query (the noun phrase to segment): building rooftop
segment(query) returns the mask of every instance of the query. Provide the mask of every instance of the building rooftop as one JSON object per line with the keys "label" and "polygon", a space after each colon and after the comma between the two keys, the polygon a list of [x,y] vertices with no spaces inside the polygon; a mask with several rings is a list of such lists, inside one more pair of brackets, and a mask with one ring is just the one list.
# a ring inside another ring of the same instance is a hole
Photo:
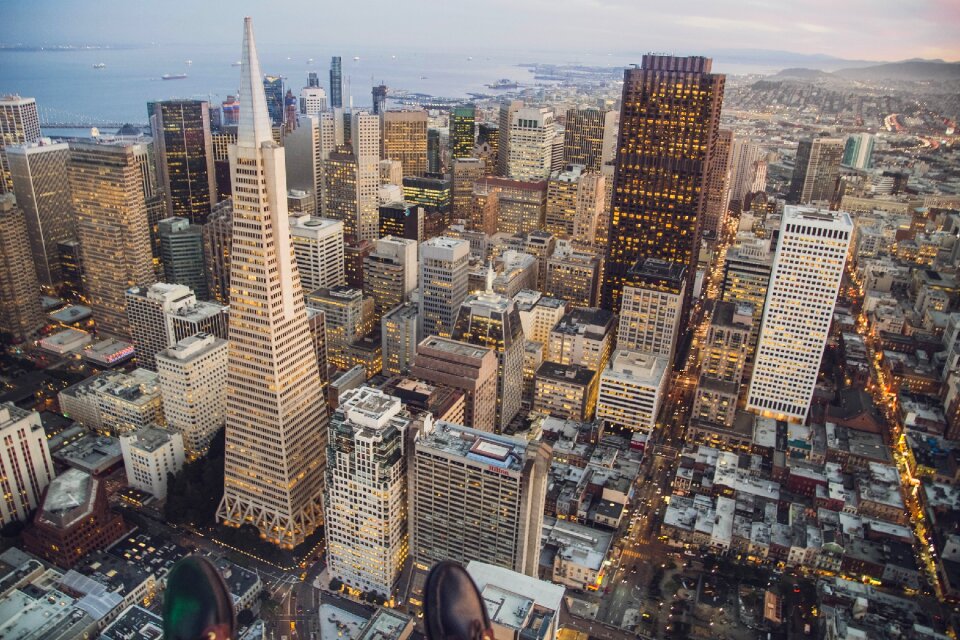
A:
{"label": "building rooftop", "polygon": [[571,335],[584,335],[589,338],[600,339],[610,331],[613,323],[613,314],[608,310],[595,307],[573,307],[564,314],[558,323],[550,332]]}
{"label": "building rooftop", "polygon": [[670,363],[667,357],[646,354],[636,351],[625,349],[619,349],[614,352],[607,368],[603,373],[603,377],[609,379],[620,379],[639,384],[643,382],[657,386],[669,370]]}
{"label": "building rooftop", "polygon": [[525,440],[485,432],[444,421],[435,421],[431,427],[426,426],[418,433],[416,444],[417,449],[430,449],[461,457],[479,464],[490,465],[517,472],[521,471],[525,458],[527,444]]}
{"label": "building rooftop", "polygon": [[43,501],[42,507],[37,518],[61,529],[65,529],[87,516],[93,511],[97,490],[97,481],[90,474],[75,468],[71,468],[58,476],[50,483]]}
{"label": "building rooftop", "polygon": [[604,531],[572,522],[545,516],[543,528],[543,539],[545,544],[552,544],[558,548],[558,552],[564,560],[583,566],[596,571],[600,570],[612,544],[613,532]]}
{"label": "building rooftop", "polygon": [[63,447],[53,456],[58,460],[74,468],[96,475],[122,463],[122,454],[118,438],[116,438],[89,433],[75,442]]}
{"label": "building rooftop", "polygon": [[408,636],[414,624],[413,618],[398,611],[379,607],[367,623],[354,638],[358,640],[399,640]]}
{"label": "building rooftop", "polygon": [[157,354],[158,358],[162,358],[166,357],[179,361],[191,361],[201,357],[220,347],[227,342],[211,334],[203,333],[199,333],[187,337]]}
{"label": "building rooftop", "polygon": [[127,432],[120,436],[121,441],[126,441],[130,447],[147,453],[152,453],[165,446],[172,440],[176,433],[157,427],[146,427]]}
{"label": "building rooftop", "polygon": [[486,599],[486,588],[493,587],[516,594],[522,592],[522,598],[529,598],[533,603],[550,611],[560,612],[565,591],[563,586],[522,574],[503,567],[476,561],[470,561],[466,567],[468,572]]}
{"label": "building rooftop", "polygon": [[208,301],[197,301],[196,303],[179,308],[171,315],[176,318],[192,323],[198,323],[206,319],[222,314],[226,314],[229,310],[228,306]]}
{"label": "building rooftop", "polygon": [[542,378],[584,386],[589,385],[596,374],[596,372],[586,367],[578,365],[566,365],[548,361],[542,363],[536,372],[537,378]]}
{"label": "building rooftop", "polygon": [[161,640],[163,636],[162,623],[162,617],[138,605],[131,605],[120,614],[118,618],[105,628],[100,636],[100,640]]}
{"label": "building rooftop", "polygon": [[450,354],[451,355],[466,358],[481,359],[492,349],[446,338],[433,336],[425,339],[418,345],[418,351],[421,347],[425,347]]}
{"label": "building rooftop", "polygon": [[0,636],[6,640],[31,640],[45,638],[61,639],[80,637],[95,621],[75,605],[75,599],[58,590],[27,589],[15,589],[0,599]]}

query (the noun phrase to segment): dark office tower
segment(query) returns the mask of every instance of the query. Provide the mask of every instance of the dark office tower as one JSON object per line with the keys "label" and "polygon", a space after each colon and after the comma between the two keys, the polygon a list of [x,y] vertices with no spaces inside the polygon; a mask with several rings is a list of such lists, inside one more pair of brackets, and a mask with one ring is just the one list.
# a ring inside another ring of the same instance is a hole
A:
{"label": "dark office tower", "polygon": [[331,60],[331,65],[329,74],[330,80],[330,104],[331,108],[343,108],[342,90],[343,90],[341,56],[334,56]]}
{"label": "dark office tower", "polygon": [[801,204],[816,203],[829,203],[833,198],[845,145],[844,138],[813,138],[799,141],[788,197],[788,202]]}
{"label": "dark office tower", "polygon": [[72,300],[78,300],[83,294],[83,286],[82,281],[83,273],[80,242],[75,239],[68,239],[57,244],[58,259],[61,269],[62,284],[60,293]]}
{"label": "dark office tower", "polygon": [[283,79],[279,76],[264,75],[263,85],[266,98],[268,113],[272,123],[278,125],[283,124],[284,112],[284,100]]}
{"label": "dark office tower", "polygon": [[205,300],[209,299],[209,289],[207,281],[204,256],[202,227],[191,223],[187,218],[173,217],[159,221],[159,232],[161,251],[161,261],[163,266],[165,282],[185,285],[192,289],[198,298]]}
{"label": "dark office tower", "polygon": [[441,172],[441,150],[440,131],[436,129],[430,128],[427,133],[427,150],[428,172],[433,173],[437,173]]}
{"label": "dark office tower", "polygon": [[320,88],[319,78],[316,72],[308,72],[308,88]]}
{"label": "dark office tower", "polygon": [[383,83],[372,88],[372,106],[374,115],[378,115],[383,114],[386,110],[387,88]]}
{"label": "dark office tower", "polygon": [[490,148],[491,157],[487,161],[487,166],[494,168],[497,166],[497,161],[499,149],[500,130],[498,124],[488,123],[481,123],[477,125],[477,145],[487,144]]}
{"label": "dark office tower", "polygon": [[605,279],[601,306],[615,313],[619,311],[623,286],[628,283],[628,272],[640,259],[657,258],[686,267],[687,282],[681,333],[686,325],[686,312],[693,287],[699,250],[700,220],[705,204],[708,169],[717,139],[725,76],[711,73],[712,60],[704,57],[683,57],[644,55],[641,67],[625,70],[612,205],[608,236]]}
{"label": "dark office tower", "polygon": [[183,217],[195,224],[203,224],[208,220],[212,204],[217,201],[216,177],[208,102],[199,100],[170,100],[148,103],[148,113],[155,142],[155,150],[159,180],[165,192],[167,208],[166,217]]}
{"label": "dark office tower", "polygon": [[405,202],[395,202],[379,206],[379,230],[378,237],[392,236],[422,242],[424,238],[424,211],[422,206]]}
{"label": "dark office tower", "polygon": [[450,154],[451,160],[461,158],[472,157],[475,141],[475,131],[476,109],[474,105],[464,105],[453,108],[450,114],[449,128]]}

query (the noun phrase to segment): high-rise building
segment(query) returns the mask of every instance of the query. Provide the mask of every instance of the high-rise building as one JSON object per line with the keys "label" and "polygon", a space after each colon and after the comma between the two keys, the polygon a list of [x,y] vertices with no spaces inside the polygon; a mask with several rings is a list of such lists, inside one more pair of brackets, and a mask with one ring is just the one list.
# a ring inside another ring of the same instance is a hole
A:
{"label": "high-rise building", "polygon": [[449,128],[450,134],[449,139],[451,160],[472,157],[475,141],[476,109],[474,105],[461,105],[453,108],[450,113]]}
{"label": "high-rise building", "polygon": [[629,271],[638,261],[651,258],[674,262],[687,278],[679,332],[685,331],[686,321],[683,317],[689,307],[700,249],[700,229],[706,196],[708,172],[717,139],[725,76],[711,73],[712,62],[709,58],[644,55],[641,67],[625,70],[612,207],[607,242],[602,306],[615,312],[620,310],[622,293]]}
{"label": "high-rise building", "polygon": [[331,63],[329,75],[330,87],[330,106],[333,108],[343,108],[343,97],[342,63],[340,55],[331,57]]}
{"label": "high-rise building", "polygon": [[167,426],[181,434],[188,458],[195,459],[206,453],[213,438],[224,425],[224,416],[226,407],[228,342],[211,334],[197,333],[156,354],[158,378]]}
{"label": "high-rise building", "polygon": [[410,300],[410,295],[418,285],[418,270],[417,249],[418,243],[414,240],[387,236],[376,241],[374,251],[364,259],[364,281],[363,288],[364,296],[374,299],[374,314],[377,319],[381,318],[385,313]]}
{"label": "high-rise building", "polygon": [[528,181],[545,180],[549,178],[552,170],[553,147],[556,134],[556,127],[553,111],[546,107],[522,107],[513,114],[509,127],[509,147],[507,151],[506,174],[510,179]]}
{"label": "high-rise building", "polygon": [[174,306],[166,315],[168,338],[168,344],[171,346],[184,339],[199,333],[210,334],[225,340],[228,336],[229,307],[215,302],[197,301],[193,298],[187,298],[186,304]]}
{"label": "high-rise building", "polygon": [[444,236],[440,236],[428,240],[420,245],[419,293],[420,299],[419,306],[420,336],[425,337],[435,335],[448,338],[451,334],[462,302],[466,299],[468,291],[470,245],[468,241]]}
{"label": "high-rise building", "polygon": [[327,95],[325,90],[318,86],[311,85],[301,89],[299,100],[300,115],[317,115],[321,112],[327,110]]}
{"label": "high-rise building", "polygon": [[427,150],[427,140],[428,118],[425,110],[387,110],[381,114],[382,139],[381,144],[381,157],[390,160],[399,160],[402,164],[403,175],[420,176],[428,171]]}
{"label": "high-rise building", "polygon": [[70,299],[77,300],[83,295],[83,274],[82,255],[80,243],[73,238],[57,243],[58,261],[61,269],[62,285],[61,292]]}
{"label": "high-rise building", "polygon": [[476,183],[486,189],[488,194],[492,190],[497,192],[497,230],[508,234],[529,233],[542,228],[547,198],[547,184],[545,180],[533,181],[517,180],[495,177],[486,177]]}
{"label": "high-rise building", "polygon": [[543,359],[549,359],[550,333],[565,315],[567,308],[566,302],[553,297],[544,295],[535,290],[524,290],[514,296],[514,302],[518,310],[524,335],[526,341],[536,343],[543,346]]}
{"label": "high-rise building", "polygon": [[702,349],[701,369],[691,414],[693,418],[729,428],[733,426],[753,322],[753,308],[750,304],[716,301]]}
{"label": "high-rise building", "polygon": [[485,173],[485,161],[475,158],[459,158],[452,161],[452,218],[457,219],[470,219],[473,205],[473,195],[475,182],[483,177]]}
{"label": "high-rise building", "polygon": [[392,236],[420,242],[425,239],[425,232],[424,228],[425,218],[424,207],[401,201],[383,204],[379,208],[379,237]]}
{"label": "high-rise building", "polygon": [[[545,498],[552,453],[550,446],[541,442],[500,436],[442,421],[428,421],[414,437],[413,446],[408,449],[409,460],[411,520],[411,554],[416,565],[428,567],[445,559],[465,564],[473,559],[536,577],[539,564]],[[450,522],[462,522],[467,526],[451,527]]]}
{"label": "high-rise building", "polygon": [[553,171],[547,185],[547,194],[544,224],[544,229],[556,237],[565,239],[573,237],[577,213],[577,201],[578,183],[585,169],[583,165],[571,164]]}
{"label": "high-rise building", "polygon": [[451,336],[454,340],[491,348],[496,352],[498,363],[496,419],[495,431],[499,433],[504,431],[519,411],[521,402],[522,390],[524,341],[520,318],[512,299],[493,292],[493,272],[491,268],[488,272],[486,291],[468,296],[461,305]]}
{"label": "high-rise building", "polygon": [[259,81],[261,75],[250,18],[246,18],[240,84],[241,115],[237,145],[231,149],[231,163],[234,176],[234,242],[231,255],[230,342],[227,383],[225,488],[217,519],[230,526],[253,525],[267,541],[291,548],[303,541],[319,524],[321,518],[327,412],[322,395],[316,355],[291,244],[285,196],[284,150],[273,142],[266,100]]}
{"label": "high-rise building", "polygon": [[325,148],[322,123],[331,121],[322,117],[326,114],[302,115],[298,127],[284,137],[284,144],[286,159],[287,188],[306,192],[313,199],[314,205],[312,209],[308,209],[308,213],[318,215],[324,210],[324,163],[332,149]]}
{"label": "high-rise building", "polygon": [[761,323],[764,305],[770,280],[774,255],[769,238],[758,238],[749,233],[739,237],[733,246],[727,250],[719,296],[720,300],[736,304],[749,304],[753,311],[750,339],[748,345],[744,374],[747,378],[751,371]]}
{"label": "high-rise building", "polygon": [[849,214],[808,207],[786,206],[783,214],[770,282],[766,298],[755,363],[748,393],[747,408],[779,420],[805,422],[808,413],[831,323],[853,229]]}
{"label": "high-rise building", "polygon": [[439,130],[433,128],[429,128],[427,134],[427,151],[428,173],[438,173],[442,171],[443,167],[443,155],[441,141],[441,134]]}
{"label": "high-rise building", "polygon": [[414,177],[408,176],[403,178],[403,197],[405,201],[421,205],[430,211],[440,211],[445,214],[449,212],[451,204],[451,180],[446,177]]}
{"label": "high-rise building", "polygon": [[36,102],[34,98],[23,98],[18,95],[0,96],[0,194],[13,191],[14,186],[11,176],[6,154],[6,147],[37,142],[41,137],[41,133]]}
{"label": "high-rise building", "polygon": [[535,369],[532,396],[532,411],[564,420],[572,420],[578,422],[590,422],[593,418],[597,399],[599,372],[577,364],[559,364],[555,362],[544,361]]}
{"label": "high-rise building", "polygon": [[508,162],[510,143],[510,130],[514,115],[518,110],[524,107],[523,101],[513,100],[501,102],[498,115],[498,122],[499,136],[497,158],[497,175],[504,177],[508,176]]}
{"label": "high-rise building", "polygon": [[324,205],[323,210],[328,218],[342,221],[345,239],[360,240],[360,223],[359,205],[360,201],[358,179],[359,167],[356,156],[349,145],[338,145],[323,164],[324,185],[323,192]]}
{"label": "high-rise building", "polygon": [[232,232],[233,218],[232,199],[228,199],[219,203],[215,206],[207,223],[203,225],[202,231],[204,247],[204,258],[207,270],[208,288],[212,298],[223,304],[229,304],[230,288],[230,258],[232,242]]}
{"label": "high-rise building", "polygon": [[577,249],[568,242],[560,241],[546,260],[542,289],[544,293],[578,306],[589,307],[596,306],[598,301],[602,274],[602,258],[594,251],[587,249]]}
{"label": "high-rise building", "polygon": [[735,136],[731,147],[730,167],[729,200],[728,205],[731,210],[741,211],[744,199],[748,193],[765,190],[766,177],[766,153],[760,145],[750,140]]}
{"label": "high-rise building", "polygon": [[173,217],[159,221],[159,235],[161,251],[161,261],[166,282],[186,285],[201,299],[210,299],[207,276],[207,271],[204,258],[202,226],[193,224],[187,218]]}
{"label": "high-rise building", "polygon": [[213,204],[217,201],[216,179],[209,109],[208,102],[200,100],[168,100],[148,103],[148,113],[154,138],[158,177],[166,196],[167,210],[166,217],[185,217],[195,224],[202,224],[207,221]]}
{"label": "high-rise building", "polygon": [[0,503],[0,523],[6,525],[12,522],[26,522],[31,512],[39,506],[44,491],[56,475],[39,413],[22,409],[11,403],[0,404],[0,437],[5,444],[0,450],[0,462],[4,471],[0,484],[5,498]]}
{"label": "high-rise building", "polygon": [[126,291],[126,312],[132,337],[136,350],[138,366],[156,372],[155,356],[158,352],[172,345],[174,341],[172,329],[166,314],[174,314],[179,310],[195,304],[197,298],[188,286],[180,284],[157,283],[150,286],[133,286]]}
{"label": "high-rise building", "polygon": [[491,173],[495,172],[497,167],[499,150],[500,130],[498,124],[486,122],[477,124],[477,141],[475,149],[475,155],[480,159],[484,160],[486,165]]}
{"label": "high-rise building", "polygon": [[342,221],[308,216],[291,220],[290,227],[294,255],[299,271],[302,290],[311,291],[321,288],[328,288],[346,284],[344,268],[344,226]]}
{"label": "high-rise building", "polygon": [[377,236],[378,224],[379,190],[380,185],[379,172],[380,150],[380,117],[364,112],[354,112],[352,116],[351,131],[352,148],[357,164],[357,225],[356,234],[359,239],[375,240]]}
{"label": "high-rise building", "polygon": [[27,238],[26,226],[13,194],[2,194],[0,198],[0,330],[0,332],[9,333],[15,342],[23,342],[44,325],[45,321],[40,302],[40,289]]}
{"label": "high-rise building", "polygon": [[687,282],[684,265],[650,258],[636,264],[625,276],[626,284],[623,288],[617,342],[619,348],[626,348],[645,354],[667,357],[673,359],[680,335]]}
{"label": "high-rise building", "polygon": [[609,311],[598,308],[570,307],[570,309],[550,331],[548,341],[549,362],[566,365],[579,365],[594,371],[600,371],[605,367],[613,348],[614,318]]}
{"label": "high-rise building", "polygon": [[69,158],[69,145],[65,143],[52,143],[45,138],[38,142],[5,147],[6,159],[18,205],[24,217],[30,249],[40,285],[57,288],[63,281],[62,271],[57,246],[59,242],[68,241],[77,235],[68,181],[64,179]]}
{"label": "high-rise building", "polygon": [[368,593],[377,593],[388,599],[394,595],[399,577],[409,551],[408,541],[407,462],[404,449],[407,430],[414,427],[414,418],[404,409],[401,400],[369,387],[364,386],[346,391],[339,399],[339,405],[330,420],[325,493],[325,532],[327,544],[328,569],[331,575],[350,587]]}
{"label": "high-rise building", "polygon": [[790,203],[801,204],[819,203],[828,204],[833,200],[836,191],[842,157],[844,152],[845,140],[841,138],[818,137],[799,141],[789,192],[787,198]]}
{"label": "high-rise building", "polygon": [[372,113],[375,115],[382,115],[386,110],[386,104],[388,89],[387,85],[380,83],[382,84],[373,86],[371,91],[372,101]]}
{"label": "high-rise building", "polygon": [[373,299],[364,299],[362,290],[343,286],[337,286],[329,289],[319,289],[306,294],[306,303],[309,307],[323,311],[325,315],[325,326],[328,357],[330,362],[342,369],[349,369],[345,352],[350,345],[364,337],[373,323]]}
{"label": "high-rise building", "polygon": [[729,200],[729,169],[732,148],[733,130],[721,129],[718,134],[708,172],[706,203],[704,208],[701,229],[702,234],[711,238],[716,238],[721,232],[726,219],[727,207]]}
{"label": "high-rise building", "polygon": [[598,172],[604,164],[615,159],[619,118],[619,111],[592,108],[571,108],[567,110],[564,125],[564,162],[568,164],[583,165],[588,172]]}
{"label": "high-rise building", "polygon": [[151,225],[147,210],[147,200],[155,195],[146,191],[147,182],[144,178],[152,169],[153,163],[148,142],[119,140],[113,143],[75,142],[70,145],[71,154],[68,173],[72,200],[77,219],[77,235],[81,244],[84,267],[84,287],[98,332],[121,338],[129,338],[130,334],[125,311],[126,289],[137,284],[148,285],[155,281],[151,237]]}
{"label": "high-rise building", "polygon": [[[262,84],[264,91],[268,114],[273,125],[282,125],[284,121],[284,85],[282,76],[263,75]],[[243,101],[241,95],[241,119],[243,116]],[[272,137],[272,128],[271,130],[271,139]]]}
{"label": "high-rise building", "polygon": [[617,349],[600,376],[596,418],[616,428],[637,432],[651,433],[655,425],[670,377],[671,363],[667,357],[644,354],[626,349]]}
{"label": "high-rise building", "polygon": [[433,384],[439,384],[461,390],[465,396],[464,419],[466,425],[478,430],[491,433],[495,430],[498,380],[498,358],[494,348],[475,345],[435,336],[424,339],[417,347],[416,359],[410,369],[411,376]]}
{"label": "high-rise building", "polygon": [[869,169],[873,166],[872,158],[875,142],[875,135],[868,133],[856,133],[847,137],[845,144],[842,160],[843,165],[859,169]]}
{"label": "high-rise building", "polygon": [[150,426],[124,432],[119,438],[128,485],[134,488],[151,494],[159,500],[166,499],[168,477],[178,473],[183,467],[185,460],[183,437],[179,432]]}
{"label": "high-rise building", "polygon": [[384,314],[381,320],[382,356],[384,374],[401,375],[406,373],[415,360],[417,345],[418,317],[418,306],[414,303],[406,302]]}

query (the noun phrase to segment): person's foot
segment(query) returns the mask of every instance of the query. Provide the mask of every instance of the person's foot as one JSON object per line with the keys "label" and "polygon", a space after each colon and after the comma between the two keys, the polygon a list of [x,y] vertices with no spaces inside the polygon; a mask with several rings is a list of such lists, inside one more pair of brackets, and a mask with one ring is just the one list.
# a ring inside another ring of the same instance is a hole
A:
{"label": "person's foot", "polygon": [[175,564],[168,575],[163,608],[163,628],[165,640],[232,640],[236,631],[235,612],[232,598],[220,573],[212,563],[203,556],[194,555],[184,558]]}
{"label": "person's foot", "polygon": [[424,613],[426,625],[426,634],[429,640],[493,640],[494,635],[481,593],[465,569],[455,562],[445,561],[437,564],[429,572],[425,586]]}

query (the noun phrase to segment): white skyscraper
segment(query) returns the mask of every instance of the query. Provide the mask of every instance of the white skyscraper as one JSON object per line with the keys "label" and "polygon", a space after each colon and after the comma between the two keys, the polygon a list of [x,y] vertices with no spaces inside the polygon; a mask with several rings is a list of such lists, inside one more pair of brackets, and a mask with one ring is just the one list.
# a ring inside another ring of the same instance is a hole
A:
{"label": "white skyscraper", "polygon": [[201,333],[184,339],[156,355],[159,384],[168,427],[181,433],[187,454],[191,459],[201,456],[206,452],[213,437],[223,425],[226,406],[226,390],[228,342],[213,335]]}
{"label": "white skyscraper", "polygon": [[507,177],[517,180],[535,181],[549,179],[552,168],[552,154],[556,128],[553,110],[546,107],[523,107],[513,113],[508,133],[509,141],[507,164]]}
{"label": "white skyscraper", "polygon": [[729,165],[730,176],[728,192],[728,202],[736,201],[742,204],[745,195],[752,191],[763,190],[762,185],[758,190],[758,177],[765,187],[766,165],[766,151],[758,144],[749,140],[734,136]]}
{"label": "white skyscraper", "polygon": [[300,93],[300,113],[304,115],[315,115],[327,109],[327,96],[325,90],[320,87],[304,87]]}
{"label": "white skyscraper", "polygon": [[274,143],[250,17],[246,18],[239,95],[241,105],[237,144],[229,148],[233,190],[233,237],[231,257],[230,326],[227,386],[225,488],[217,519],[230,526],[254,525],[266,540],[287,547],[295,547],[316,529],[321,519],[327,412],[322,396],[317,359],[292,250],[286,202],[286,183],[283,148]]}
{"label": "white skyscraper", "polygon": [[128,483],[133,487],[147,492],[161,500],[166,497],[168,474],[176,474],[181,470],[185,461],[183,438],[179,432],[162,429],[150,426],[130,431],[120,435],[120,442]]}
{"label": "white skyscraper", "polygon": [[0,194],[13,191],[13,184],[5,150],[7,146],[36,142],[41,138],[41,133],[36,102],[34,98],[24,98],[18,95],[0,96]]}
{"label": "white skyscraper", "polygon": [[55,476],[54,469],[39,413],[21,409],[12,403],[0,404],[0,439],[5,443],[0,449],[0,464],[3,470],[0,483],[5,499],[0,500],[0,526],[16,521],[26,522],[29,515],[39,504],[43,491]]}
{"label": "white skyscraper", "polygon": [[345,284],[344,244],[343,239],[343,222],[336,220],[305,216],[291,220],[290,227],[294,253],[300,275],[302,290],[309,292],[319,288],[328,288]]}
{"label": "white skyscraper", "polygon": [[398,306],[384,315],[381,320],[382,358],[384,374],[400,375],[405,374],[416,358],[417,347],[418,317],[418,305],[409,302]]}
{"label": "white skyscraper", "polygon": [[467,298],[469,274],[470,242],[466,240],[440,236],[429,240],[420,246],[420,301],[419,320],[421,328],[420,338],[434,335],[450,337],[461,303]]}
{"label": "white skyscraper", "polygon": [[330,422],[325,510],[325,532],[327,537],[329,573],[352,588],[392,596],[408,551],[407,510],[407,469],[405,451],[406,431],[414,421],[399,399],[372,388],[363,386],[344,392]]}
{"label": "white skyscraper", "polygon": [[357,207],[358,221],[357,234],[359,240],[375,240],[378,236],[379,217],[380,159],[380,117],[366,112],[355,112],[352,116],[351,129],[352,149],[357,161],[357,188],[358,198]]}
{"label": "white skyscraper", "polygon": [[672,361],[679,336],[685,287],[685,267],[677,263],[649,258],[638,262],[628,273],[629,283],[624,285],[617,339],[617,347],[657,356],[665,356]]}
{"label": "white skyscraper", "polygon": [[176,314],[181,310],[196,303],[196,297],[189,287],[179,284],[157,283],[147,287],[137,286],[129,288],[126,293],[126,312],[135,346],[138,365],[152,371],[157,370],[155,358],[156,353],[173,344],[174,340],[167,314]]}
{"label": "white skyscraper", "polygon": [[644,354],[626,349],[619,349],[613,355],[600,377],[596,418],[604,420],[609,424],[634,431],[649,432],[653,430],[670,375],[670,361],[667,357]]}
{"label": "white skyscraper", "polygon": [[807,416],[831,322],[853,229],[849,214],[808,207],[786,206],[782,218],[779,238],[766,300],[754,367],[747,400],[747,408],[776,419],[803,422]]}

